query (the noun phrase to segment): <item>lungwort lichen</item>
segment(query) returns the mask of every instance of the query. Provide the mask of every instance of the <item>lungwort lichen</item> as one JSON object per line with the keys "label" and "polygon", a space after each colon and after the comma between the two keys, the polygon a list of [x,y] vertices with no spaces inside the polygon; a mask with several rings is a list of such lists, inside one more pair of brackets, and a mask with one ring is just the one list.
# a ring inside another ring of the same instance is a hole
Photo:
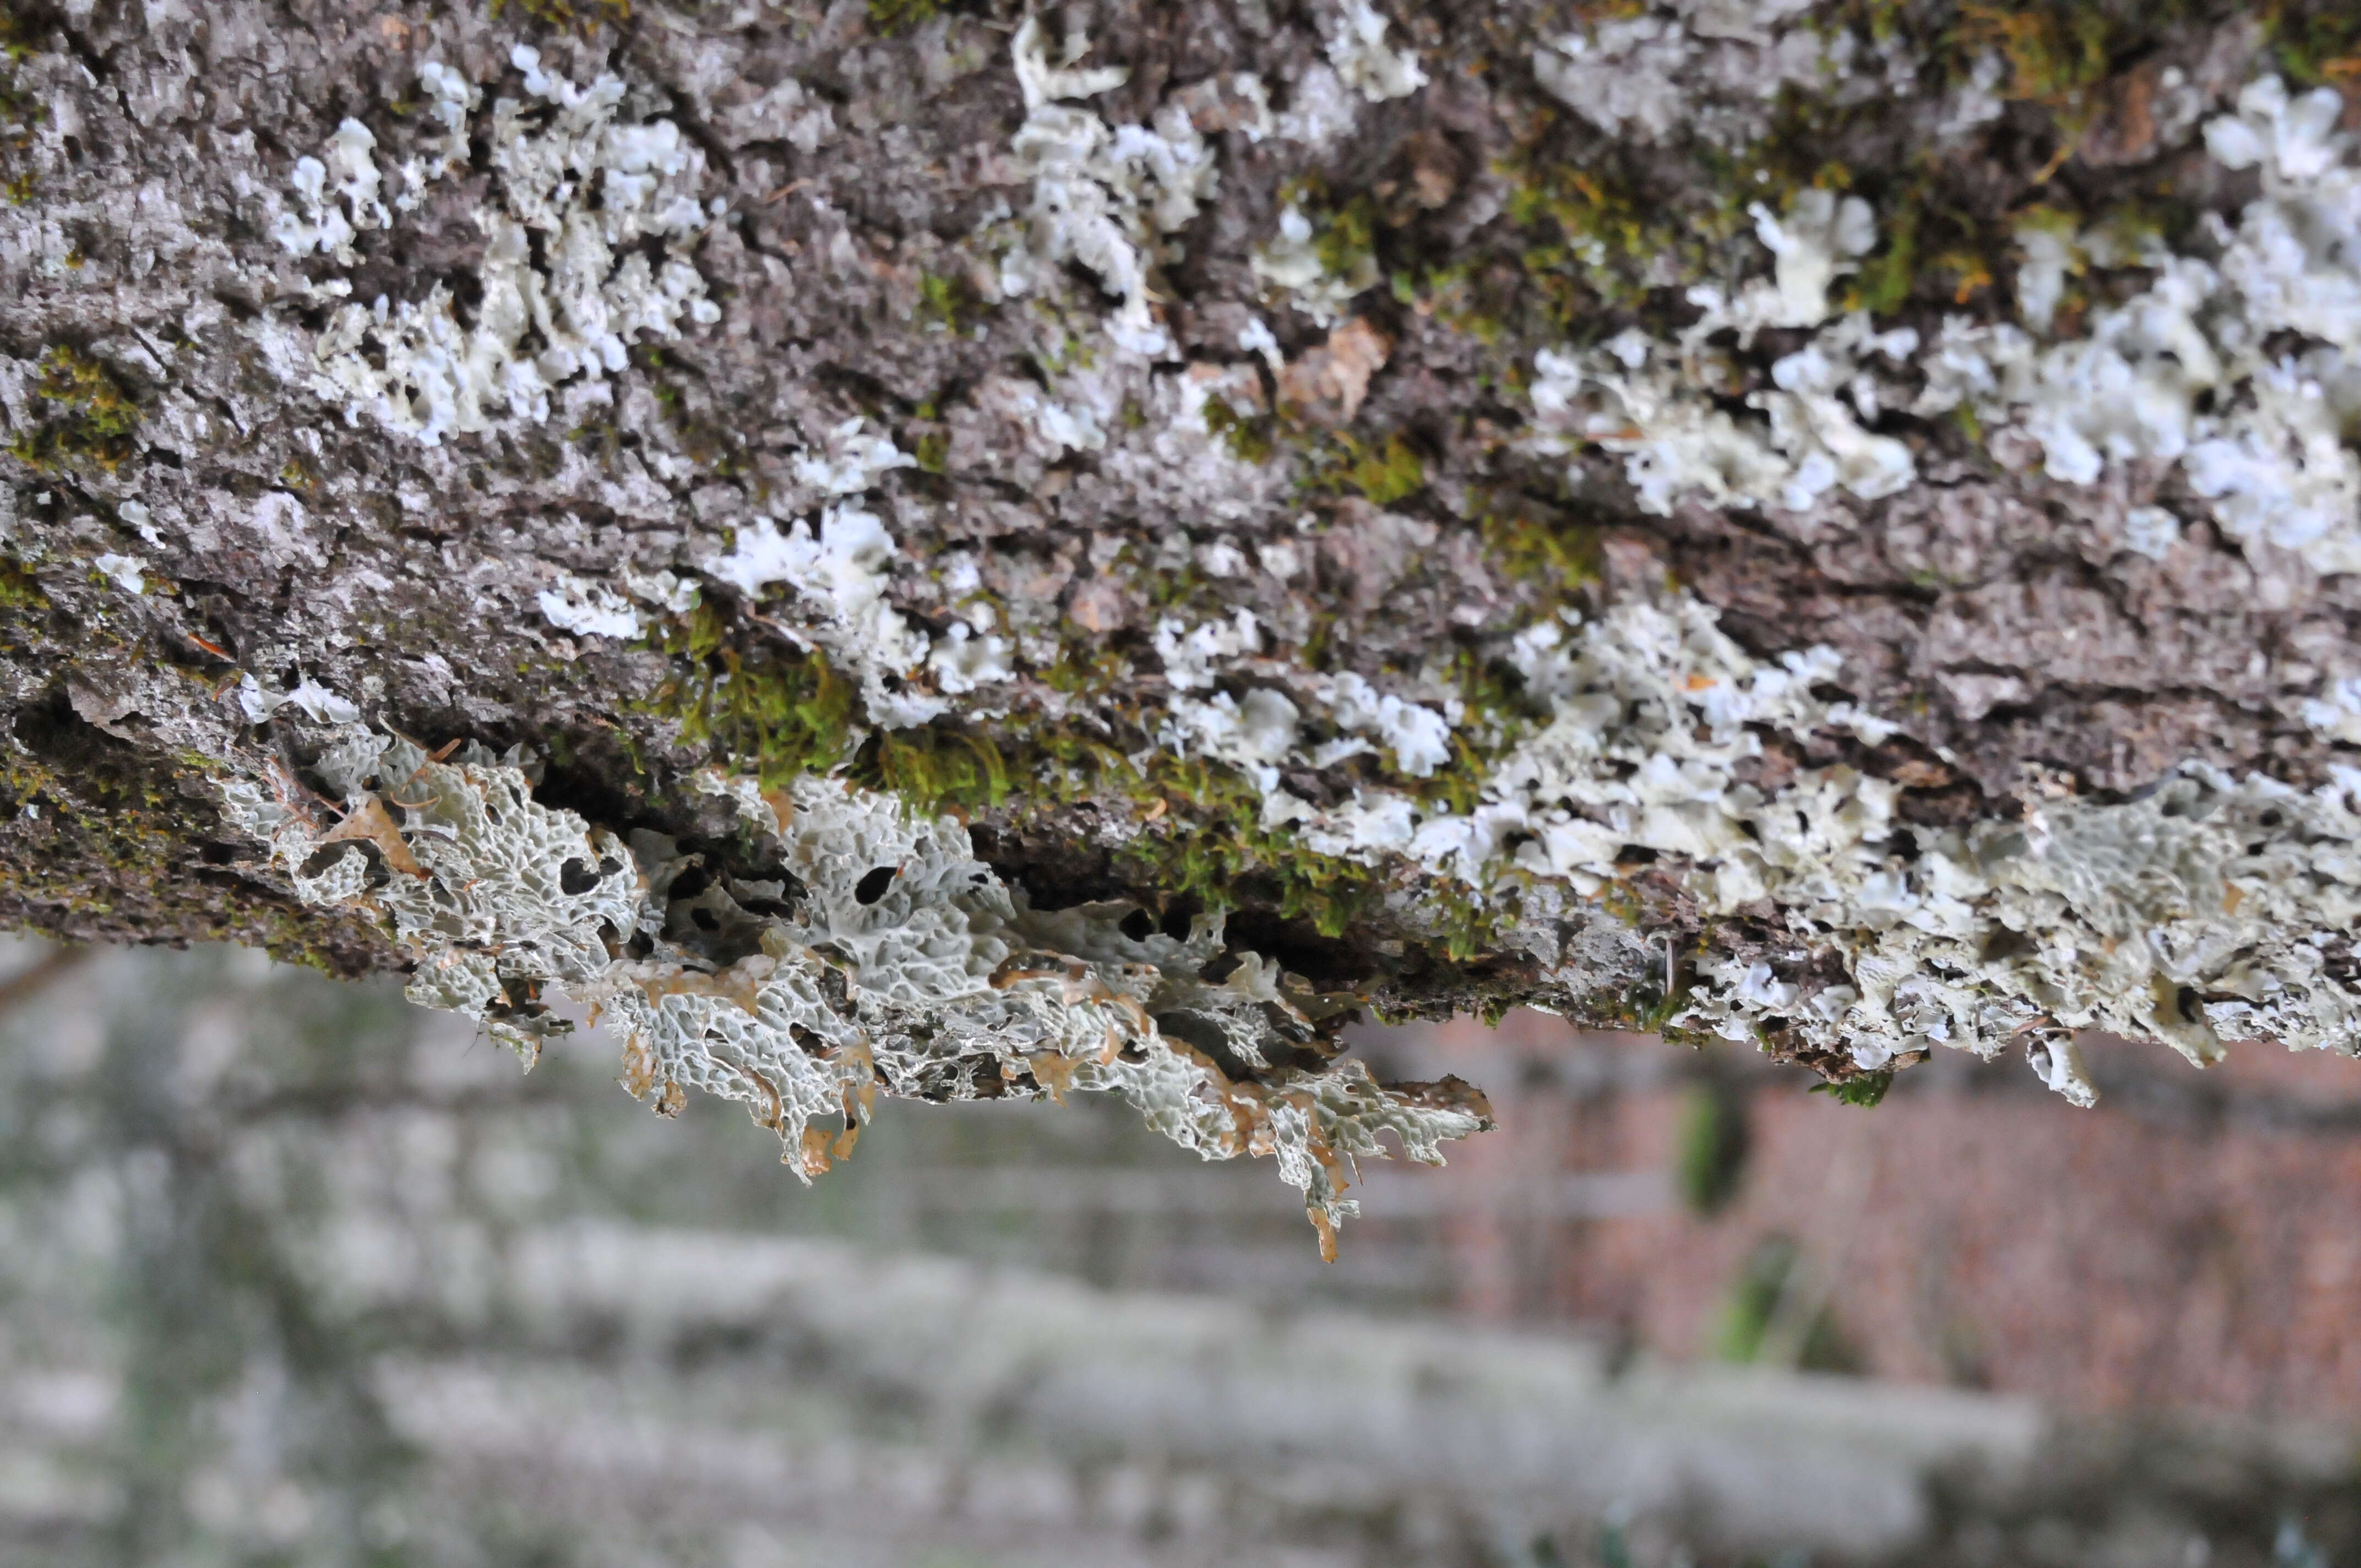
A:
{"label": "lungwort lichen", "polygon": [[1126,903],[1040,911],[970,852],[963,828],[843,781],[807,775],[777,791],[709,773],[699,783],[743,815],[765,851],[759,873],[739,874],[653,831],[622,840],[533,800],[524,758],[469,747],[445,757],[354,724],[313,732],[308,779],[276,760],[225,790],[233,818],[265,842],[307,903],[376,909],[416,958],[412,999],[475,1016],[529,1056],[571,1025],[549,1005],[558,994],[601,1011],[626,1038],[626,1085],[669,1113],[692,1087],[742,1102],[783,1140],[785,1160],[807,1179],[850,1149],[878,1092],[943,1102],[1017,1094],[1118,1093],[1168,1137],[1210,1159],[1268,1154],[1297,1189],[1330,1255],[1357,1159],[1384,1154],[1378,1135],[1390,1132],[1411,1158],[1440,1164],[1439,1145],[1490,1124],[1484,1097],[1460,1081],[1386,1085],[1336,1053],[1352,999],[1324,994],[1257,954],[1227,948],[1219,916],[1198,916],[1184,938],[1164,934]]}

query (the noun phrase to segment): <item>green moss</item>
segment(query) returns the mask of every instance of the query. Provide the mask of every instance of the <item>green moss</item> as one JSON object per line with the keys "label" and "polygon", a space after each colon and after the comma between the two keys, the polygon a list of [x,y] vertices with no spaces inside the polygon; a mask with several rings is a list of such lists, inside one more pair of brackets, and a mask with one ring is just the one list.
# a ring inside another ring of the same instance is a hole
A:
{"label": "green moss", "polygon": [[1141,575],[1138,581],[1151,605],[1160,609],[1194,606],[1207,600],[1211,579],[1193,561],[1176,569],[1149,571]]}
{"label": "green moss", "polygon": [[1040,679],[1052,689],[1070,696],[1114,691],[1128,669],[1127,662],[1115,651],[1070,641],[1061,648],[1058,661],[1041,673]]}
{"label": "green moss", "polygon": [[1919,202],[1906,199],[1894,208],[1881,227],[1880,243],[1873,253],[1864,259],[1853,283],[1850,308],[1888,315],[1904,304],[1916,284],[1918,266],[1917,232],[1923,210]]}
{"label": "green moss", "polygon": [[1570,334],[1588,312],[1591,301],[1626,306],[1638,302],[1668,256],[1683,275],[1700,275],[1709,263],[1708,246],[1714,236],[1651,193],[1639,181],[1617,167],[1623,149],[1609,149],[1579,164],[1543,149],[1539,134],[1556,123],[1554,116],[1534,122],[1535,137],[1495,167],[1510,185],[1506,212],[1511,222],[1530,232],[1520,253],[1524,272],[1538,292],[1542,309],[1560,335]]}
{"label": "green moss", "polygon": [[12,611],[36,614],[45,612],[50,608],[50,602],[28,568],[13,557],[0,556],[0,607]]}
{"label": "green moss", "polygon": [[862,744],[851,771],[858,783],[895,794],[923,812],[960,816],[1005,806],[1022,823],[1084,800],[1130,811],[1144,823],[1141,832],[1115,851],[1115,867],[1136,884],[1216,912],[1248,903],[1311,922],[1323,935],[1340,936],[1374,895],[1378,879],[1368,869],[1309,850],[1290,832],[1261,826],[1262,799],[1250,783],[1225,765],[1149,749],[1129,754],[1113,742],[1054,724],[1020,725],[994,737],[956,723],[941,722],[913,729],[877,732]]}
{"label": "green moss", "polygon": [[1482,953],[1497,948],[1513,913],[1501,899],[1480,896],[1457,883],[1438,882],[1424,891],[1422,902],[1430,913],[1430,932],[1441,942],[1444,956],[1453,963],[1464,963]]}
{"label": "green moss", "polygon": [[588,36],[594,35],[604,26],[620,27],[631,17],[631,0],[489,0],[489,12],[496,19],[504,16],[511,7],[547,27],[577,31]]}
{"label": "green moss", "polygon": [[[840,766],[862,785],[895,795],[921,812],[963,818],[990,810],[1022,828],[1082,803],[1132,817],[1139,830],[1113,851],[1114,870],[1130,884],[1207,911],[1252,906],[1340,937],[1375,905],[1387,879],[1370,868],[1310,850],[1292,830],[1265,827],[1261,792],[1235,768],[1202,758],[1178,757],[1156,744],[1144,718],[1115,702],[1094,703],[1105,720],[1086,729],[1069,721],[1018,715],[988,728],[948,719],[912,729],[862,732],[855,693],[821,655],[761,643],[723,607],[705,606],[662,629],[653,644],[674,657],[675,674],[642,706],[679,723],[687,741],[709,744],[732,765],[771,784]],[[1387,779],[1391,787],[1412,788],[1432,806],[1466,810],[1492,755],[1521,731],[1522,695],[1510,674],[1466,649],[1452,668],[1477,720],[1455,738],[1455,762],[1435,780]],[[1439,883],[1422,893],[1436,944],[1455,963],[1495,948],[1514,901]],[[1114,651],[1074,648],[1047,675],[1060,690],[1104,693],[1119,689],[1126,665]]]}
{"label": "green moss", "polygon": [[995,807],[1008,798],[1014,785],[1008,762],[992,737],[961,727],[931,726],[914,729],[873,731],[856,754],[851,775],[864,786],[894,794],[930,813]]}
{"label": "green moss", "polygon": [[31,389],[35,399],[49,411],[33,429],[14,433],[5,447],[11,455],[43,472],[90,466],[112,474],[136,454],[133,434],[142,416],[133,399],[104,364],[71,345],[54,345],[43,357],[41,379]]}
{"label": "green moss", "polygon": [[1688,1209],[1697,1214],[1710,1215],[1725,1208],[1740,1189],[1751,1144],[1744,1094],[1733,1085],[1718,1080],[1694,1085],[1682,1095],[1675,1163],[1675,1182]]}
{"label": "green moss", "polygon": [[1342,474],[1345,481],[1374,503],[1382,506],[1395,504],[1424,488],[1426,481],[1423,461],[1399,432],[1390,434],[1381,446],[1363,446],[1348,435],[1340,437],[1353,456]]}
{"label": "green moss", "polygon": [[2283,71],[2303,86],[2333,85],[2344,88],[2361,79],[2361,14],[2345,0],[2282,0],[2263,8],[2273,50]]}
{"label": "green moss", "polygon": [[962,278],[923,271],[918,280],[918,298],[913,313],[919,324],[941,331],[962,332],[971,324],[982,303]]}
{"label": "green moss", "polygon": [[1219,911],[1250,901],[1274,908],[1282,917],[1308,919],[1323,936],[1340,937],[1377,895],[1379,882],[1368,868],[1312,851],[1291,832],[1261,826],[1262,798],[1248,782],[1223,765],[1158,751],[1143,772],[1134,771],[1133,793],[1168,807],[1157,822],[1117,851],[1117,862],[1137,881]]}
{"label": "green moss", "polygon": [[[1960,5],[1953,47],[1973,52],[1993,49],[2008,64],[2010,75],[2000,90],[2004,97],[2065,105],[2106,77],[2112,56],[2127,27],[2105,7],[2083,0],[2060,3],[2008,5],[1972,3]],[[2170,10],[2169,5],[2143,9]]]}
{"label": "green moss", "polygon": [[1279,420],[1270,414],[1240,415],[1226,400],[1216,395],[1206,399],[1202,415],[1209,431],[1226,444],[1240,460],[1258,466],[1269,462],[1275,452]]}
{"label": "green moss", "polygon": [[1338,204],[1299,205],[1313,229],[1312,247],[1328,276],[1346,280],[1373,272],[1380,222],[1375,199],[1367,193],[1356,193]]}
{"label": "green moss", "polygon": [[941,11],[941,0],[868,0],[867,12],[872,26],[880,36],[891,37],[931,19]]}
{"label": "green moss", "polygon": [[[191,939],[234,939],[260,944],[274,956],[335,971],[347,971],[360,927],[346,918],[301,916],[240,879],[192,876],[194,850],[223,832],[208,784],[222,770],[213,759],[184,751],[170,759],[139,751],[82,724],[61,696],[25,708],[0,744],[0,861],[7,866],[4,899],[10,919],[82,938],[127,940],[166,933]],[[16,620],[27,608],[11,600],[0,618]],[[335,940],[340,937],[347,960],[339,963]]]}
{"label": "green moss", "polygon": [[710,742],[769,787],[842,761],[854,744],[857,695],[819,653],[765,644],[749,652],[735,640],[730,614],[709,602],[666,624],[653,641],[656,647],[674,656],[676,671],[641,707],[677,721],[690,744]]}
{"label": "green moss", "polygon": [[1486,544],[1486,561],[1515,580],[1545,590],[1547,609],[1565,602],[1586,584],[1598,580],[1603,562],[1603,531],[1595,525],[1570,521],[1554,509],[1543,510],[1525,496],[1488,492],[1476,498],[1473,510]]}
{"label": "green moss", "polygon": [[1395,274],[1397,298],[1454,330],[1465,333],[1489,347],[1507,336],[1526,281],[1523,272],[1503,262],[1466,260]]}
{"label": "green moss", "polygon": [[1861,1073],[1842,1082],[1822,1082],[1813,1086],[1810,1092],[1828,1094],[1843,1104],[1869,1107],[1879,1104],[1893,1083],[1894,1072],[1890,1069],[1873,1072]]}
{"label": "green moss", "polygon": [[36,95],[18,87],[16,67],[34,51],[31,24],[10,11],[0,11],[0,200],[12,206],[21,206],[32,199],[37,184],[36,176],[23,165],[33,145],[33,132],[47,117],[46,107]]}

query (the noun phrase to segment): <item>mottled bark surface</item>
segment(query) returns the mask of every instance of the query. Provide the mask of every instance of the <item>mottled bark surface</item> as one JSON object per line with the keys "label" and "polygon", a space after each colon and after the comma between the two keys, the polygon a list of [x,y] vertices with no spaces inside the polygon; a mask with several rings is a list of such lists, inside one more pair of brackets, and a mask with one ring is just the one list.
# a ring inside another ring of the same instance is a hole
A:
{"label": "mottled bark surface", "polygon": [[[1904,822],[1962,827],[2066,797],[2122,800],[2191,761],[2312,786],[2346,744],[2298,716],[2351,663],[2356,579],[2220,531],[2169,461],[2114,460],[2096,482],[2067,485],[1971,421],[1884,407],[1864,427],[1909,449],[1912,482],[1872,499],[1834,489],[1803,506],[1643,508],[1613,450],[1533,448],[1535,351],[1692,322],[1689,285],[1766,272],[1747,203],[1784,211],[1814,183],[1867,199],[1882,230],[1831,297],[1934,340],[1946,315],[2012,320],[2028,212],[2092,225],[2131,214],[2171,240],[2253,198],[2256,176],[2210,162],[2195,126],[2263,71],[2336,83],[2348,29],[2329,6],[1875,4],[1664,7],[1663,24],[1695,45],[1666,125],[1644,104],[1609,126],[1536,81],[1536,48],[1642,13],[1643,6],[1395,4],[1389,46],[1417,59],[1426,83],[1386,98],[1338,85],[1335,7],[1237,0],[1071,5],[1045,25],[1128,80],[1072,103],[1120,127],[1180,105],[1219,172],[1150,270],[1146,305],[1170,345],[1143,355],[1108,345],[1115,291],[1071,258],[1019,299],[1003,271],[1036,182],[1011,148],[1025,117],[1007,4],[278,5],[12,6],[0,246],[0,404],[10,425],[0,650],[0,913],[74,938],[255,940],[351,972],[412,961],[365,919],[308,907],[217,811],[219,779],[285,744],[237,696],[317,685],[422,745],[526,743],[548,759],[540,797],[618,831],[653,827],[732,853],[729,814],[682,781],[705,763],[774,777],[821,765],[967,818],[978,854],[1043,907],[1125,896],[1171,923],[1226,905],[1232,944],[1394,1011],[1543,1002],[1597,1022],[1662,1021],[1702,956],[1828,969],[1769,908],[1706,919],[1673,857],[1639,847],[1612,887],[1572,903],[1466,896],[1427,869],[1302,854],[1232,767],[1159,742],[1176,681],[1156,631],[1255,618],[1260,643],[1214,672],[1235,690],[1354,673],[1382,692],[1467,714],[1449,763],[1420,774],[1373,752],[1283,778],[1315,807],[1380,784],[1445,801],[1543,715],[1503,670],[1512,636],[1566,605],[1593,612],[1680,584],[1758,659],[1825,643],[1843,660],[1822,691],[1893,722],[1889,739],[1769,734],[1741,773],[1764,789],[1839,761],[1898,784]],[[638,122],[673,121],[705,159],[701,196],[728,203],[692,249],[719,320],[642,337],[612,375],[563,379],[547,413],[423,444],[308,384],[333,278],[400,304],[449,286],[468,321],[489,188],[479,114],[475,159],[338,260],[275,239],[296,164],[357,119],[389,172],[422,137],[421,66],[444,63],[493,98],[522,94],[519,43],[576,83],[614,71]],[[912,458],[867,490],[896,551],[886,601],[940,651],[958,623],[1005,640],[1007,679],[961,692],[932,664],[891,674],[895,692],[947,701],[925,725],[878,726],[826,637],[705,572],[696,609],[641,606],[638,638],[560,630],[540,596],[669,570],[692,582],[763,518],[818,518],[825,499],[793,466],[854,417]],[[1325,313],[1256,269],[1290,208],[1309,218],[1324,276],[1365,283]],[[1735,412],[1808,334],[1776,325],[1722,345],[1720,403]],[[2141,269],[2089,266],[2070,287],[2059,328],[2144,286]],[[2125,549],[2125,514],[2161,504],[2185,521],[2159,557]],[[1767,96],[1773,48],[1809,34],[1821,65]],[[1072,442],[1044,427],[1045,399],[1097,426]],[[1992,112],[1949,131],[1973,81]],[[1239,71],[1258,76],[1273,117],[1258,126]],[[2165,124],[2166,76],[2197,112]]]}

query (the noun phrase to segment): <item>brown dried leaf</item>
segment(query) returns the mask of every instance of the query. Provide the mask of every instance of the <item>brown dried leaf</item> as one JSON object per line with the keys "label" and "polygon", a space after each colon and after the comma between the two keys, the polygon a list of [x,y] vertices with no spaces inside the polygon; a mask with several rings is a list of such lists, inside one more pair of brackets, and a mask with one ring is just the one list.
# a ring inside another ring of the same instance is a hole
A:
{"label": "brown dried leaf", "polygon": [[1283,366],[1278,375],[1279,400],[1320,422],[1338,426],[1352,422],[1365,400],[1372,376],[1387,363],[1392,345],[1390,338],[1366,319],[1355,318],[1334,330],[1325,343]]}
{"label": "brown dried leaf", "polygon": [[322,844],[361,839],[377,845],[389,869],[423,878],[428,874],[408,848],[390,813],[378,796],[371,795],[321,839]]}

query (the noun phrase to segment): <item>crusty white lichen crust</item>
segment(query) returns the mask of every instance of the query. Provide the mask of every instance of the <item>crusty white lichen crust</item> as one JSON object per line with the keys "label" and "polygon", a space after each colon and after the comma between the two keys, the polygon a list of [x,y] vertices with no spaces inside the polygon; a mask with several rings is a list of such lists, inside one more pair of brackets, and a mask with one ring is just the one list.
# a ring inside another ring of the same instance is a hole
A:
{"label": "crusty white lichen crust", "polygon": [[662,835],[638,831],[629,845],[534,801],[522,755],[498,759],[474,746],[442,761],[409,741],[348,724],[330,732],[311,767],[321,792],[276,762],[225,789],[233,819],[265,842],[306,902],[373,907],[417,957],[412,1000],[475,1016],[527,1054],[568,1025],[547,1009],[551,992],[596,1006],[626,1038],[626,1086],[670,1113],[692,1088],[741,1101],[784,1140],[785,1160],[807,1179],[849,1151],[879,1091],[938,1101],[1080,1091],[1120,1093],[1164,1135],[1209,1159],[1267,1154],[1299,1190],[1330,1255],[1356,1160],[1386,1154],[1378,1138],[1390,1131],[1411,1159],[1441,1164],[1440,1144],[1489,1126],[1484,1097],[1463,1083],[1383,1085],[1336,1049],[1321,1025],[1347,1008],[1254,953],[1226,954],[1219,917],[1196,917],[1185,940],[1161,933],[1126,903],[1038,912],[973,855],[955,821],[921,819],[896,799],[818,776],[770,793],[708,773],[700,786],[730,801],[774,854],[770,877],[730,876]]}

